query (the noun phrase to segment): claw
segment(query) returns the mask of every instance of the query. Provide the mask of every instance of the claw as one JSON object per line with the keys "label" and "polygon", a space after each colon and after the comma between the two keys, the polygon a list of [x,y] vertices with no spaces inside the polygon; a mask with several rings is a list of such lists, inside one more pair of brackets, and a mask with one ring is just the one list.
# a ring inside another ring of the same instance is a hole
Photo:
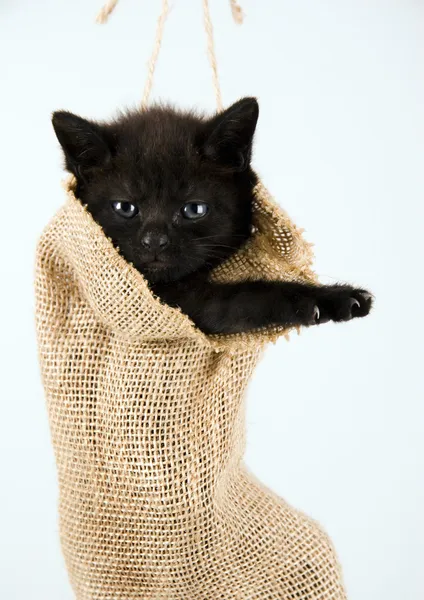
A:
{"label": "claw", "polygon": [[361,295],[364,299],[366,301],[370,300],[372,298],[372,294],[368,292],[361,292]]}
{"label": "claw", "polygon": [[314,307],[313,314],[313,318],[315,322],[318,322],[320,317],[320,311],[318,306],[316,304]]}
{"label": "claw", "polygon": [[352,298],[352,296],[349,300],[350,306],[350,314],[348,318],[349,319],[350,319],[357,315],[355,314],[354,313],[354,308],[357,307],[360,309],[361,307],[360,303],[356,298]]}

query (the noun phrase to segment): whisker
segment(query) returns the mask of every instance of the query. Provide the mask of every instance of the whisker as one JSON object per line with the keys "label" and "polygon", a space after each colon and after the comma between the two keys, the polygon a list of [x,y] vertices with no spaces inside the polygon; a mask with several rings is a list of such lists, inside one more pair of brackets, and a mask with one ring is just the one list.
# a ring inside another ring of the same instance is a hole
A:
{"label": "whisker", "polygon": [[[193,238],[193,241],[196,241],[208,239],[214,239],[221,238],[221,240],[223,236],[219,234],[220,235],[201,236],[202,237]],[[248,236],[235,234],[230,236],[232,237],[230,238],[242,238],[247,239]]]}
{"label": "whisker", "polygon": [[224,248],[229,249],[236,250],[239,248],[237,247],[227,245],[219,244],[212,244],[208,245],[206,244],[202,244],[198,246],[204,248]]}

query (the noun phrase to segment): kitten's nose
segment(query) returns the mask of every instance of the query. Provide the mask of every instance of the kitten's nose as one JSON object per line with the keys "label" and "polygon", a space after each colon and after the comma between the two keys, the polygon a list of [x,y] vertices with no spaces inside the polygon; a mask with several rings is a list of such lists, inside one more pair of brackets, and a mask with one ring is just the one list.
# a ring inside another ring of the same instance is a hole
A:
{"label": "kitten's nose", "polygon": [[144,234],[141,240],[141,244],[147,249],[157,254],[163,251],[169,244],[169,239],[167,235],[163,233],[153,232],[149,232]]}

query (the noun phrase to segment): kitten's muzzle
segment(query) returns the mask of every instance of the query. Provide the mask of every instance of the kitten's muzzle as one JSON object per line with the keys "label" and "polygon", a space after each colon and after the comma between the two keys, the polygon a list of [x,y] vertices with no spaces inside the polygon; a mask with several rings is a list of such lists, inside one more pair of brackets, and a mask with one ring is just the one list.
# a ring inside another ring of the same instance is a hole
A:
{"label": "kitten's muzzle", "polygon": [[162,233],[152,232],[146,232],[141,239],[141,245],[152,253],[156,256],[168,247],[170,242],[169,238],[166,234]]}

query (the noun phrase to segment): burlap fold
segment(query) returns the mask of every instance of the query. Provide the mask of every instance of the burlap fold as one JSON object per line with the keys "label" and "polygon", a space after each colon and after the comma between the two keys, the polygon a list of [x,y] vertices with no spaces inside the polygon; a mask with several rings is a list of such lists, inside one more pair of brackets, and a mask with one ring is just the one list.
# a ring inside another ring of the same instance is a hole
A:
{"label": "burlap fold", "polygon": [[[42,235],[37,248],[36,315],[40,362],[58,471],[60,494],[60,538],[71,582],[78,600],[196,600],[345,599],[341,574],[330,540],[317,523],[294,509],[257,480],[244,465],[245,421],[244,391],[264,345],[285,332],[279,327],[244,335],[207,336],[200,332],[186,315],[155,298],[141,274],[126,262],[74,195],[72,179],[67,183],[67,200]],[[270,198],[263,185],[256,186],[255,231],[247,245],[212,275],[216,280],[233,281],[249,278],[313,280],[311,248],[287,216]]]}

